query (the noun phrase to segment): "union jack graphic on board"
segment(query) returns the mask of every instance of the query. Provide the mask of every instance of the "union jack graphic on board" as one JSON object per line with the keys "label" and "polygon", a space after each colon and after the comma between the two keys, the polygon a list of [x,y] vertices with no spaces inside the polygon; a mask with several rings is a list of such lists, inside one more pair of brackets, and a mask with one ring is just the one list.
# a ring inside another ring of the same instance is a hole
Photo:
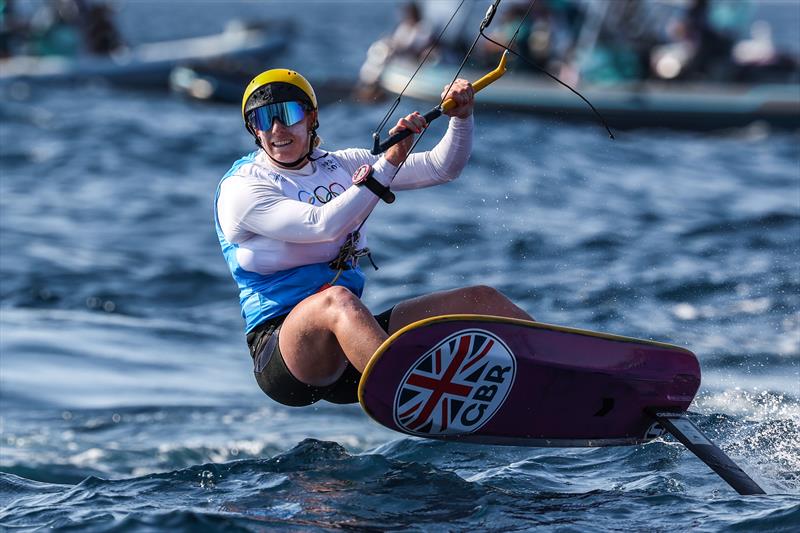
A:
{"label": "union jack graphic on board", "polygon": [[454,435],[474,432],[489,421],[505,400],[513,384],[516,368],[516,361],[514,355],[500,338],[486,330],[471,329],[460,331],[449,336],[423,355],[413,364],[400,383],[395,395],[394,408],[395,423],[409,433],[421,435]]}

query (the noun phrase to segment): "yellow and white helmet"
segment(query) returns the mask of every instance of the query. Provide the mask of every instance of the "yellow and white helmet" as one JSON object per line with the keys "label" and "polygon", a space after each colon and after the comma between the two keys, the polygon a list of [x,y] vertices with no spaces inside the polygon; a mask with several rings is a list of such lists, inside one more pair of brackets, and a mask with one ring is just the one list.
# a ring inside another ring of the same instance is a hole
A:
{"label": "yellow and white helmet", "polygon": [[295,71],[287,69],[271,69],[261,73],[251,80],[244,92],[242,100],[242,117],[249,132],[254,133],[248,120],[248,116],[253,110],[266,105],[291,101],[301,102],[311,110],[317,110],[318,106],[316,96],[312,86],[302,75]]}

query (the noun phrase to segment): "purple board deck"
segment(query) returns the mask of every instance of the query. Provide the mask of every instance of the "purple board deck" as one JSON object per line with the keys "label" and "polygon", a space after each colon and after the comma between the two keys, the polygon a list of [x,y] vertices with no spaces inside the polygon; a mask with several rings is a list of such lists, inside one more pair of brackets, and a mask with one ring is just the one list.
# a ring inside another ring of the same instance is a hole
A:
{"label": "purple board deck", "polygon": [[664,431],[645,410],[685,412],[700,385],[700,367],[693,352],[668,344],[526,321],[478,315],[447,315],[418,321],[396,332],[378,349],[365,370],[358,391],[362,407],[374,420],[391,429],[416,436],[491,444],[546,446],[596,446],[638,444],[659,436]]}

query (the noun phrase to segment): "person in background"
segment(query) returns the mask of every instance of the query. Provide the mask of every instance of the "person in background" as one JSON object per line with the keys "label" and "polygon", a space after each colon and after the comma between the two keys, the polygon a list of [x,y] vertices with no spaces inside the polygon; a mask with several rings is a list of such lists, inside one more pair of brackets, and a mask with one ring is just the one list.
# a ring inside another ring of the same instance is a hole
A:
{"label": "person in background", "polygon": [[412,1],[404,5],[401,12],[401,20],[390,36],[386,36],[376,41],[369,47],[366,60],[361,67],[359,74],[359,82],[355,92],[358,99],[365,100],[376,100],[384,96],[383,91],[380,86],[380,78],[388,64],[393,59],[399,57],[415,60],[424,55],[433,44],[434,39],[431,27],[423,20],[422,13],[417,3]]}
{"label": "person in background", "polygon": [[392,54],[417,58],[423,55],[431,45],[433,41],[433,35],[430,27],[423,19],[421,10],[417,3],[412,1],[404,5],[401,14],[401,20],[397,27],[389,39],[388,43]]}
{"label": "person in background", "polygon": [[[500,43],[507,44],[517,32],[512,48],[528,61],[517,62],[515,68],[539,72],[530,62],[550,72],[559,72],[575,43],[580,26],[582,13],[579,7],[566,0],[539,0],[531,7],[527,0],[510,4],[504,12],[496,30],[492,34],[492,38]],[[497,54],[503,50],[487,41],[483,48],[484,60],[487,66],[495,63]]]}
{"label": "person in background", "polygon": [[717,30],[712,24],[710,18],[710,4],[708,0],[693,0],[681,24],[676,27],[678,38],[687,42],[693,52],[687,64],[683,70],[682,78],[722,79],[731,71],[731,53],[734,43],[734,39]]}
{"label": "person in background", "polygon": [[36,55],[49,55],[74,56],[84,53],[92,55],[105,56],[121,49],[123,42],[113,20],[113,12],[106,3],[93,3],[86,0],[53,0],[34,13],[31,25],[32,52]]}
{"label": "person in background", "polygon": [[[532,48],[530,40],[532,34],[533,22],[537,15],[541,17],[547,17],[548,7],[543,2],[538,5],[534,4],[533,12],[525,19],[528,3],[516,2],[507,6],[489,34],[492,39],[505,45],[509,44],[516,31],[518,35],[510,48],[528,61],[539,62],[547,52],[549,45],[549,26],[543,22],[539,26],[538,40]],[[504,50],[490,41],[483,41],[483,48],[481,52],[482,61],[487,65],[497,64],[497,55]],[[517,62],[516,67],[525,70],[534,68],[526,61]],[[539,58],[534,56],[534,48]]]}
{"label": "person in background", "polygon": [[652,4],[635,0],[618,0],[620,1],[596,3],[590,5],[585,26],[580,35],[574,55],[581,81],[586,83],[610,85],[640,81],[648,78],[650,69],[649,63],[652,50],[660,41],[656,25],[657,15]]}
{"label": "person in background", "polygon": [[726,81],[732,78],[734,71],[732,56],[734,39],[716,28],[712,21],[711,4],[706,0],[693,0],[686,11],[678,20],[673,19],[667,25],[666,32],[670,42],[654,49],[651,54],[650,63],[655,76],[662,79],[682,81],[689,80],[701,80]]}
{"label": "person in background", "polygon": [[27,23],[18,15],[14,0],[0,0],[0,58],[8,58],[18,53],[28,37],[29,27]]}
{"label": "person in background", "polygon": [[119,32],[113,19],[113,11],[109,5],[104,3],[86,4],[85,6],[82,18],[83,22],[82,26],[83,30],[84,40],[87,48],[90,53],[96,55],[107,55],[120,50],[123,46],[123,42]]}

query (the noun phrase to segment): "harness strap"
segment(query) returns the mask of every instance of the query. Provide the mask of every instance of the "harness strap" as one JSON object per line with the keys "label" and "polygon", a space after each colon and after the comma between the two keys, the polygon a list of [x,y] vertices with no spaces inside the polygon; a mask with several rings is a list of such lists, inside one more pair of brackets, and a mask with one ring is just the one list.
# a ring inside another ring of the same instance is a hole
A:
{"label": "harness strap", "polygon": [[370,251],[368,247],[358,249],[357,246],[361,233],[357,230],[348,235],[337,256],[334,260],[329,263],[329,267],[337,272],[330,282],[323,284],[317,292],[321,292],[334,285],[344,270],[349,270],[357,267],[360,258],[367,257],[375,270],[379,270],[373,259]]}

